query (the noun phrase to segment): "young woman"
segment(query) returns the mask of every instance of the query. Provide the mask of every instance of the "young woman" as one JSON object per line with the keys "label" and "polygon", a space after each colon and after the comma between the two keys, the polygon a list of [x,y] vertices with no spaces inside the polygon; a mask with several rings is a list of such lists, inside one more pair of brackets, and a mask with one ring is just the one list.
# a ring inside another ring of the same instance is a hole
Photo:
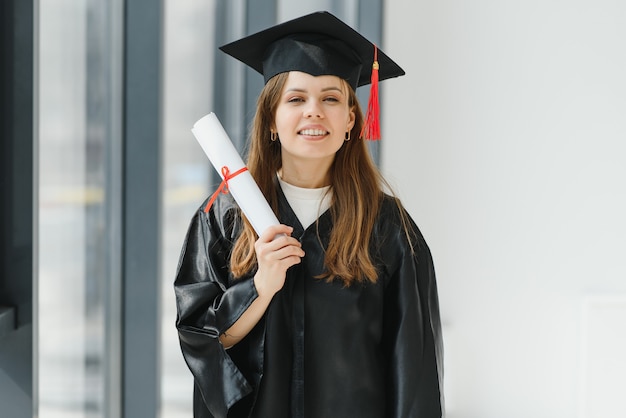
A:
{"label": "young woman", "polygon": [[[370,82],[375,46],[329,13],[315,13],[274,27],[221,48],[261,72],[267,82],[259,97],[250,139],[247,166],[282,224],[256,235],[230,195],[221,194],[209,209],[205,202],[192,219],[181,256],[175,284],[178,308],[177,322],[183,355],[195,378],[194,411],[195,417],[360,417],[400,417],[431,418],[443,416],[442,349],[436,283],[430,251],[421,234],[398,200],[385,192],[385,183],[371,159],[361,133],[365,122],[354,89]],[[378,50],[379,79],[402,75],[404,71]]]}

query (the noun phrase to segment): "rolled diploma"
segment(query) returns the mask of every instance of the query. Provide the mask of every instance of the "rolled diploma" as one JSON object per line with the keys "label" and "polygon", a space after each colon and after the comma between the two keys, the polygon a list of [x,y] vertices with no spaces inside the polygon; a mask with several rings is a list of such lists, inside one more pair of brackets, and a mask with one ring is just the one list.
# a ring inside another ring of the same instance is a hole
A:
{"label": "rolled diploma", "polygon": [[[197,121],[192,128],[192,132],[212,164],[222,178],[222,167],[226,166],[231,174],[244,167],[244,163],[218,119],[214,113],[210,113]],[[227,188],[259,236],[267,227],[279,224],[279,222],[250,173],[246,170],[232,178],[228,182]]]}

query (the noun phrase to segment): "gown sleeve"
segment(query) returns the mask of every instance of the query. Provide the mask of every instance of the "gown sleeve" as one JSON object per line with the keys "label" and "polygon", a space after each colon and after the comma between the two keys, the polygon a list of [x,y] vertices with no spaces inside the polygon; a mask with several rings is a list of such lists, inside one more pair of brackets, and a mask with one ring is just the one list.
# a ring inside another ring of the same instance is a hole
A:
{"label": "gown sleeve", "polygon": [[183,356],[194,377],[196,393],[194,403],[198,400],[198,391],[207,410],[216,418],[226,417],[229,408],[236,402],[251,392],[252,387],[232,360],[219,340],[219,336],[236,321],[258,295],[251,278],[232,280],[229,273],[228,260],[232,239],[225,224],[232,224],[233,208],[225,210],[219,198],[207,214],[200,208],[192,219],[182,249],[174,285],[177,307],[177,318],[176,322]]}
{"label": "gown sleeve", "polygon": [[386,416],[390,418],[441,418],[444,413],[443,388],[443,352],[438,299],[434,268],[430,251],[417,226],[408,218],[409,226],[412,236],[412,250],[403,228],[394,228],[395,232],[387,232],[386,248],[395,255],[385,294],[385,333],[386,355],[388,360],[387,377],[388,410]]}

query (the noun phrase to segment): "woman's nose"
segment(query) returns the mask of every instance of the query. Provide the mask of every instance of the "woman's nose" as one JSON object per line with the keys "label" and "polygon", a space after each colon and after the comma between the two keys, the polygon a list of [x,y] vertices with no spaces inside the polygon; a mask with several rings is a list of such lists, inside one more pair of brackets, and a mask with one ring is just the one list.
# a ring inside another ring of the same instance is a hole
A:
{"label": "woman's nose", "polygon": [[322,117],[323,114],[320,108],[318,103],[314,101],[309,101],[306,106],[304,116],[307,118],[318,117]]}

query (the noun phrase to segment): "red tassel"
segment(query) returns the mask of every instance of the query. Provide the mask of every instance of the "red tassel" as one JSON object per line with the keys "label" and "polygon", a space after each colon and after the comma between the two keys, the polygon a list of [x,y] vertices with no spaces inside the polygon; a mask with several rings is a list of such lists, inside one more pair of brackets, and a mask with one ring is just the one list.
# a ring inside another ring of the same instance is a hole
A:
{"label": "red tassel", "polygon": [[368,104],[365,120],[360,136],[362,138],[372,140],[380,140],[381,136],[380,131],[380,121],[379,92],[378,86],[379,78],[379,64],[377,60],[377,48],[374,44],[375,50],[374,57],[374,61],[372,66],[370,94]]}

